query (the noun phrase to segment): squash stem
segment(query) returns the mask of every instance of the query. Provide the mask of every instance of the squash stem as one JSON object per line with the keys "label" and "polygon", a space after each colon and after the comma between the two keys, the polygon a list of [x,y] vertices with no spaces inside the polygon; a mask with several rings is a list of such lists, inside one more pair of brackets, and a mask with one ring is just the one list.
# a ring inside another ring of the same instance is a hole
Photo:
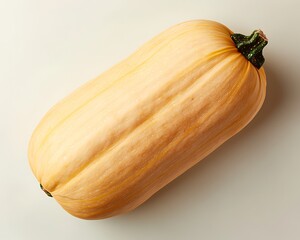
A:
{"label": "squash stem", "polygon": [[234,42],[239,52],[241,52],[245,58],[251,62],[255,67],[259,69],[263,64],[265,60],[262,54],[262,52],[263,48],[267,45],[268,41],[268,40],[264,33],[260,30],[255,30],[250,36],[246,36],[238,33],[232,33],[231,38]]}
{"label": "squash stem", "polygon": [[50,192],[49,192],[45,189],[44,188],[42,185],[43,184],[40,184],[40,188],[48,195],[46,196],[53,197]]}

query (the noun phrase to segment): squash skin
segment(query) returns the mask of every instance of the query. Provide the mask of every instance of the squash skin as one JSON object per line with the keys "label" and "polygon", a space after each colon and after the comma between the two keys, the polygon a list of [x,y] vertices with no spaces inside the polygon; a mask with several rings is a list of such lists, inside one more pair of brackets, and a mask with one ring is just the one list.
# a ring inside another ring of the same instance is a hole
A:
{"label": "squash skin", "polygon": [[29,144],[29,161],[33,172],[38,180],[66,211],[77,217],[85,219],[98,219],[110,217],[133,210],[174,179],[190,168],[247,125],[262,106],[266,92],[266,76],[263,68],[257,69],[239,53],[230,37],[233,32],[220,23],[204,20],[194,20],[173,26],[151,40],[126,59],[81,87],[54,106],[45,116],[35,130]]}

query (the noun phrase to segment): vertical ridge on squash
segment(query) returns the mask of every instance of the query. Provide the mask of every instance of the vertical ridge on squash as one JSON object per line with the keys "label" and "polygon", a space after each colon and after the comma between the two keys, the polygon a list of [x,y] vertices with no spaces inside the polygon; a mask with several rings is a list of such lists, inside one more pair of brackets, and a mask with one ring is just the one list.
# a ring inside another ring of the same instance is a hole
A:
{"label": "vertical ridge on squash", "polygon": [[[93,169],[94,162],[100,158],[104,153],[107,154],[111,150],[115,150],[122,141],[126,138],[130,138],[132,134],[139,128],[143,127],[143,125],[148,124],[152,124],[153,120],[158,113],[169,107],[169,103],[174,105],[174,99],[178,98],[179,96],[184,94],[184,92],[192,88],[192,86],[197,81],[197,77],[191,77],[190,83],[185,85],[181,88],[179,92],[174,92],[172,96],[164,96],[167,91],[169,87],[167,86],[160,90],[162,94],[160,96],[161,98],[165,98],[165,101],[158,107],[150,112],[151,114],[147,116],[144,120],[134,125],[134,129],[133,129],[125,134],[119,135],[117,140],[111,145],[106,148],[105,151],[106,152],[102,151],[96,154],[90,158],[88,162],[83,169],[80,169],[77,173],[76,171],[75,177],[82,173],[82,172],[87,166],[89,169]],[[210,60],[209,58],[205,59],[205,68],[206,66],[205,74],[208,74],[213,68],[213,60],[218,57],[213,55]],[[177,84],[178,86],[180,81],[182,84],[186,73],[181,73],[183,74],[176,76],[175,86],[171,86],[174,90]],[[201,60],[192,65],[191,69],[187,72],[197,72],[197,68],[202,65],[203,60]],[[70,181],[74,180],[74,174],[68,181],[64,183],[64,187],[66,187]],[[212,63],[210,65],[209,62],[211,59]],[[132,113],[128,112],[128,115]],[[131,116],[126,116],[128,118]],[[137,109],[134,111],[138,111]],[[203,71],[205,70],[200,70]]]}
{"label": "vertical ridge on squash", "polygon": [[134,209],[175,178],[197,163],[220,145],[247,125],[260,108],[265,96],[265,77],[263,68],[257,70],[237,49],[231,38],[232,32],[223,25],[212,21],[196,20],[177,25],[165,31],[151,40],[126,59],[79,89],[52,108],[36,129],[30,142],[29,159],[33,171],[43,186],[62,206],[66,210],[75,216],[88,219],[105,218]]}

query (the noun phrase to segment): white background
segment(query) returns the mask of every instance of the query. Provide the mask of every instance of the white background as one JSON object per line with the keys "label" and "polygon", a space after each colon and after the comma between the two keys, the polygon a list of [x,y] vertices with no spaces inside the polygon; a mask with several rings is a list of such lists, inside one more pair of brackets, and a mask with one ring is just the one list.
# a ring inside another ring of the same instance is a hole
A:
{"label": "white background", "polygon": [[[300,240],[300,64],[299,0],[276,1],[243,1],[239,0],[221,1],[210,0],[178,1],[170,0],[132,1],[62,0],[58,1],[24,0],[0,0],[0,148],[1,153],[0,192],[0,239],[7,240],[64,239],[143,240],[194,239],[217,240]],[[172,25],[191,19],[211,19],[223,23],[234,31],[249,34],[255,29],[261,28],[269,38],[269,43],[264,52],[268,84],[267,98],[262,109],[251,124],[196,166],[170,184],[133,212],[105,220],[92,221],[80,220],[66,213],[52,198],[48,198],[41,190],[29,167],[27,160],[27,146],[32,131],[46,111],[59,100],[76,88],[127,56],[143,43]]]}

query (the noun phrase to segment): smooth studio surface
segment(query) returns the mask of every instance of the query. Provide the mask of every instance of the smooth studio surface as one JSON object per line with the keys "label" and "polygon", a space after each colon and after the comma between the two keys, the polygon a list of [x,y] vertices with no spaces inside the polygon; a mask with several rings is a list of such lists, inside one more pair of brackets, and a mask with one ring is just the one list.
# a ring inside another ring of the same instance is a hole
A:
{"label": "smooth studio surface", "polygon": [[[25,1],[0,1],[0,92],[1,119],[0,130],[1,162],[0,239],[103,239],[107,240],[167,239],[250,240],[257,239],[271,240],[300,239],[300,174],[300,126],[300,96],[299,49],[300,35],[298,29],[300,4],[291,0],[279,4],[275,1],[258,1],[244,2],[231,0],[223,3],[196,1],[114,1],[110,2],[94,1],[64,1],[44,2],[31,0]],[[136,210],[113,218],[96,221],[87,221],[75,218],[63,210],[57,203],[42,192],[30,169],[27,158],[28,141],[34,128],[49,108],[59,100],[87,81],[97,76],[102,72],[127,56],[149,39],[172,25],[192,19],[210,19],[223,23],[235,32],[249,34],[255,29],[261,28],[269,38],[269,43],[264,52],[268,85],[266,101],[256,118],[240,133],[228,141],[204,160],[171,183]]]}

